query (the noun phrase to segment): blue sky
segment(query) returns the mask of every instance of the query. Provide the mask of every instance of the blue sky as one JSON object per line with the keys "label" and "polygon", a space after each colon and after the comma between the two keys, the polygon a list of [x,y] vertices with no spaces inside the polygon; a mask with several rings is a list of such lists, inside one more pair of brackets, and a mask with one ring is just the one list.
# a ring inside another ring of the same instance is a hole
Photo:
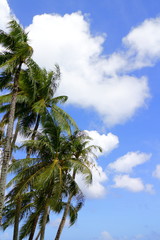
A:
{"label": "blue sky", "polygon": [[[160,2],[156,0],[120,0],[95,0],[91,1],[87,0],[57,0],[53,1],[49,0],[25,0],[21,1],[5,0],[0,0],[0,28],[6,30],[6,24],[9,18],[10,12],[12,12],[29,33],[30,43],[34,49],[34,59],[43,67],[53,70],[55,62],[59,64],[62,74],[60,87],[57,94],[66,94],[69,98],[68,104],[64,108],[76,121],[81,130],[86,130],[94,139],[94,143],[101,145],[104,151],[96,163],[100,175],[93,169],[94,182],[90,188],[84,188],[82,181],[78,180],[86,196],[85,207],[80,211],[77,223],[71,229],[66,226],[62,236],[62,240],[154,240],[160,240],[160,125],[160,86],[159,82],[160,70]],[[56,226],[59,216],[53,216],[46,233],[46,240],[53,239],[56,230]],[[0,239],[10,240],[10,228]]]}

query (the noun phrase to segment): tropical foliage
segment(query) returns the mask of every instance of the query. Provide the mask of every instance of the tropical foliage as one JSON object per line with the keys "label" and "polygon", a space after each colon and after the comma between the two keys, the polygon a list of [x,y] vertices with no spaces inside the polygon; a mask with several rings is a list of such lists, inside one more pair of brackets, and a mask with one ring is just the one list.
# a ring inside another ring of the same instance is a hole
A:
{"label": "tropical foliage", "polygon": [[[58,66],[54,67],[53,71],[48,71],[39,67],[38,65],[32,58],[33,49],[29,46],[27,33],[14,19],[9,22],[9,31],[6,33],[0,30],[0,43],[3,47],[3,51],[0,54],[0,88],[2,93],[0,97],[0,113],[2,117],[0,123],[0,148],[2,151],[2,161],[0,183],[0,216],[2,228],[5,230],[8,226],[13,225],[13,240],[28,238],[28,240],[37,239],[44,240],[47,223],[50,221],[50,215],[56,213],[62,213],[62,218],[55,236],[55,240],[59,240],[67,218],[69,216],[70,226],[74,224],[78,216],[78,213],[84,203],[84,196],[77,182],[77,175],[82,174],[86,184],[91,184],[92,180],[92,168],[94,168],[94,162],[91,157],[95,158],[94,150],[101,151],[101,148],[90,144],[90,137],[83,132],[79,130],[73,119],[59,106],[67,101],[67,96],[56,96],[56,91],[59,85],[60,74],[60,70]],[[23,151],[23,159],[17,159],[14,158],[14,151]],[[20,134],[25,140],[21,145],[17,145],[17,138]],[[7,172],[12,178],[6,185]],[[8,188],[8,193],[5,197],[5,189]]]}

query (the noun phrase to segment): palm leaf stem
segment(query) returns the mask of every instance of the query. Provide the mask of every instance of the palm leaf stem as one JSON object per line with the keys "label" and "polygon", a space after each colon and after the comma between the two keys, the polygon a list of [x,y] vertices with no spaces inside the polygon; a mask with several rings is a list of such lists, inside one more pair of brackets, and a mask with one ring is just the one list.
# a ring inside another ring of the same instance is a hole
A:
{"label": "palm leaf stem", "polygon": [[16,142],[19,131],[19,125],[20,121],[18,118],[18,120],[15,131],[12,142],[11,154],[12,152]]}
{"label": "palm leaf stem", "polygon": [[[40,114],[38,114],[35,126],[31,137],[31,140],[34,140],[39,126],[40,120]],[[33,148],[29,148],[27,151],[27,157],[25,158],[30,158],[31,153],[32,149]]]}

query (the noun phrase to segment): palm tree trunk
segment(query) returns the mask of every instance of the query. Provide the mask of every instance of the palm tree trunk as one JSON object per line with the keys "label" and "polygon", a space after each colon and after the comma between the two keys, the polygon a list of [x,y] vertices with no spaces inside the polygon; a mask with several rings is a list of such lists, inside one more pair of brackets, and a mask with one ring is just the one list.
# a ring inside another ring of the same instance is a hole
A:
{"label": "palm tree trunk", "polygon": [[8,169],[9,162],[11,155],[11,145],[13,130],[14,121],[16,104],[17,97],[18,91],[18,81],[22,63],[20,63],[17,70],[15,74],[14,81],[14,86],[13,91],[10,108],[9,120],[7,129],[5,147],[4,145],[3,159],[1,171],[0,186],[0,224],[1,226],[2,212],[4,203],[5,195],[6,180]]}
{"label": "palm tree trunk", "polygon": [[18,120],[15,131],[12,142],[12,147],[11,152],[12,152],[16,142],[19,130],[19,125],[20,121],[18,118]]}
{"label": "palm tree trunk", "polygon": [[3,121],[4,121],[4,115],[0,123],[0,147],[3,147],[4,139],[4,131],[5,125]]}
{"label": "palm tree trunk", "polygon": [[14,229],[13,240],[18,240],[19,225],[19,220],[20,216],[21,206],[22,201],[21,196],[18,196],[16,206],[15,218],[14,225]]}
{"label": "palm tree trunk", "polygon": [[45,231],[46,223],[47,223],[48,211],[49,207],[46,205],[44,209],[44,213],[42,221],[42,225],[41,230],[40,240],[44,240]]}
{"label": "palm tree trunk", "polygon": [[0,123],[0,174],[1,174],[2,160],[3,160],[2,155],[2,150],[4,146],[4,129],[3,118]]}
{"label": "palm tree trunk", "polygon": [[55,239],[55,240],[59,240],[60,238],[60,236],[64,227],[68,213],[71,201],[73,195],[71,194],[70,194],[65,208],[61,221],[59,226],[57,232]]}
{"label": "palm tree trunk", "polygon": [[28,240],[33,240],[34,235],[36,228],[37,223],[38,221],[39,215],[37,215],[34,220],[33,224],[30,235]]}
{"label": "palm tree trunk", "polygon": [[[39,126],[40,120],[40,115],[38,114],[36,121],[36,122],[31,138],[31,140],[34,140]],[[27,150],[27,157],[25,158],[30,158],[31,153],[32,149],[31,148]]]}
{"label": "palm tree trunk", "polygon": [[[65,224],[69,209],[70,205],[73,195],[74,194],[70,193],[66,206],[64,212],[59,226],[57,232],[55,239],[55,240],[59,240],[63,229]],[[76,169],[75,171],[74,169],[72,178],[75,179],[76,173]]]}

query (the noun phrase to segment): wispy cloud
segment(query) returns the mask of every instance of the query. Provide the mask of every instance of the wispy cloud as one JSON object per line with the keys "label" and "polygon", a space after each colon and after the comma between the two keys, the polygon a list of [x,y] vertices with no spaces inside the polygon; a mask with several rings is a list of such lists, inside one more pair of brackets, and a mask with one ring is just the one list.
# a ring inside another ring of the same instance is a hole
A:
{"label": "wispy cloud", "polygon": [[114,240],[114,239],[109,232],[105,231],[104,230],[101,234],[100,240]]}
{"label": "wispy cloud", "polygon": [[160,179],[160,165],[157,165],[156,168],[152,174],[153,177]]}

